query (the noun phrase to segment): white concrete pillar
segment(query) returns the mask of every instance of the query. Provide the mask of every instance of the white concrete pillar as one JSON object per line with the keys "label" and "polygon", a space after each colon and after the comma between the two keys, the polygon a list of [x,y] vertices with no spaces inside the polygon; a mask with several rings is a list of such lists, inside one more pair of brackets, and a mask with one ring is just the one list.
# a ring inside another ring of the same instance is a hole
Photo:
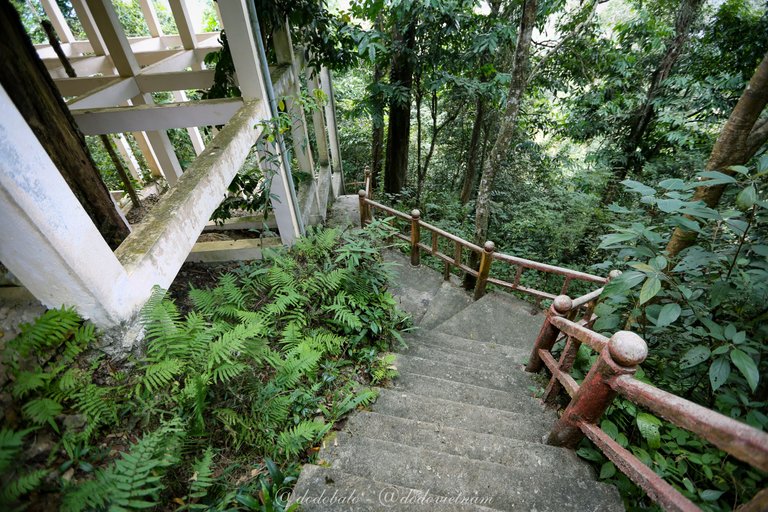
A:
{"label": "white concrete pillar", "polygon": [[[318,108],[313,111],[313,125],[318,153],[318,162],[320,166],[328,166],[330,161],[327,137],[327,132],[323,108]],[[316,97],[316,91],[321,89],[318,74],[308,67],[306,71],[307,82],[310,96]]]}
{"label": "white concrete pillar", "polygon": [[0,87],[0,219],[0,259],[36,298],[49,307],[75,305],[79,313],[100,326],[113,325],[123,319],[116,317],[116,293],[127,284],[127,274],[33,133],[4,90]]}
{"label": "white concrete pillar", "polygon": [[337,122],[336,121],[336,108],[330,71],[326,67],[322,67],[320,74],[320,78],[322,87],[328,99],[325,109],[332,165],[334,172],[340,173],[342,186],[343,188],[343,172],[342,163],[339,146]]}
{"label": "white concrete pillar", "polygon": [[253,37],[253,33],[249,19],[248,9],[245,0],[226,0],[218,4],[221,18],[227,37],[236,71],[238,85],[244,99],[261,99],[266,102],[268,97],[266,91],[260,67],[257,47]]}
{"label": "white concrete pillar", "polygon": [[124,134],[120,133],[115,140],[117,148],[125,161],[129,172],[133,178],[139,182],[143,182],[141,174],[141,169],[130,145]]}
{"label": "white concrete pillar", "polygon": [[283,244],[290,245],[301,235],[298,219],[297,205],[293,202],[288,180],[286,178],[282,164],[282,157],[278,146],[271,143],[265,143],[263,149],[258,150],[259,158],[259,167],[264,175],[271,178],[270,194],[272,207]]}

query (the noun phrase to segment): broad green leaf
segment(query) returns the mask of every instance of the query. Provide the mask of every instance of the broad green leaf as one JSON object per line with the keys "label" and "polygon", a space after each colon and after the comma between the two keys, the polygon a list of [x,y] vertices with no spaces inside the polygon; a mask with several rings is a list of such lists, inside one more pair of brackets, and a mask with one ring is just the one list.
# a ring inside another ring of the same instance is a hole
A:
{"label": "broad green leaf", "polygon": [[599,479],[604,480],[602,479],[607,479],[613,477],[616,473],[616,467],[612,462],[608,461],[603,464],[601,468]]}
{"label": "broad green leaf", "polygon": [[647,302],[658,294],[661,289],[661,281],[657,278],[652,276],[647,278],[640,292],[639,302],[641,305]]}
{"label": "broad green leaf", "polygon": [[730,357],[732,362],[739,370],[745,378],[752,391],[755,392],[759,379],[759,374],[757,366],[751,356],[739,349],[733,349],[730,353]]}
{"label": "broad green leaf", "polygon": [[615,233],[603,236],[599,248],[605,248],[621,243],[637,239],[638,235],[634,233]]}
{"label": "broad green leaf", "polygon": [[658,327],[666,326],[676,321],[679,317],[681,313],[681,308],[678,304],[674,303],[670,303],[663,306],[660,312],[656,323]]}
{"label": "broad green leaf", "polygon": [[601,423],[601,429],[614,440],[617,438],[619,432],[616,424],[611,421],[607,419],[603,419]]}
{"label": "broad green leaf", "polygon": [[720,497],[724,492],[718,490],[708,489],[700,492],[700,496],[703,501],[715,501],[720,498]]}
{"label": "broad green leaf", "polygon": [[729,166],[728,169],[738,173],[740,174],[747,175],[749,174],[749,170],[747,167],[740,165],[736,165],[732,166]]}
{"label": "broad green leaf", "polygon": [[660,448],[661,440],[659,426],[663,423],[658,418],[650,414],[642,412],[637,415],[636,422],[641,434],[646,440],[651,448],[656,449]]}
{"label": "broad green leaf", "polygon": [[656,190],[648,186],[636,181],[632,180],[624,180],[620,182],[632,192],[638,193],[644,196],[656,194]]}
{"label": "broad green leaf", "polygon": [[709,376],[712,389],[714,392],[725,383],[729,376],[731,371],[730,361],[724,357],[719,357],[712,362],[709,369]]}
{"label": "broad green leaf", "polygon": [[668,190],[683,190],[687,188],[687,184],[681,179],[674,178],[672,179],[666,179],[660,182],[658,185]]}
{"label": "broad green leaf", "polygon": [[595,449],[584,447],[577,449],[576,454],[582,458],[588,460],[595,462],[600,462],[598,461],[604,460],[604,456]]}
{"label": "broad green leaf", "polygon": [[709,178],[705,180],[702,180],[698,185],[708,187],[724,184],[728,184],[737,183],[737,180],[731,176],[717,171],[705,171],[698,174],[701,178]]}
{"label": "broad green leaf", "polygon": [[762,173],[766,171],[768,171],[768,153],[764,153],[758,160],[756,168],[758,173]]}
{"label": "broad green leaf", "polygon": [[604,294],[607,296],[624,294],[626,292],[641,283],[646,277],[644,273],[636,271],[623,272],[618,278],[616,278],[611,280],[604,288]]}
{"label": "broad green leaf", "polygon": [[685,202],[678,199],[661,199],[656,202],[657,207],[662,211],[666,213],[671,213],[676,212],[686,204]]}
{"label": "broad green leaf", "polygon": [[685,369],[693,367],[709,359],[711,353],[709,348],[703,345],[698,345],[687,351],[680,361],[680,369]]}
{"label": "broad green leaf", "polygon": [[747,210],[753,206],[757,200],[757,192],[754,184],[750,184],[739,193],[736,199],[736,205],[743,210]]}

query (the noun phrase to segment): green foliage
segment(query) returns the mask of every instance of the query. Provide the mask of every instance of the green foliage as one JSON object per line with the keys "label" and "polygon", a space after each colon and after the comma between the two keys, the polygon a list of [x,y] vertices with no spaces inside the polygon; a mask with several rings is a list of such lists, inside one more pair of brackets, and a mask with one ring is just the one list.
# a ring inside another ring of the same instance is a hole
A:
{"label": "green foliage", "polygon": [[[768,295],[768,268],[765,261],[767,204],[762,198],[768,158],[764,155],[757,159],[756,168],[733,167],[733,175],[716,172],[703,172],[698,175],[708,181],[664,180],[654,187],[630,180],[625,181],[626,190],[640,197],[638,209],[617,209],[619,220],[614,233],[604,236],[601,246],[616,258],[605,266],[628,269],[606,287],[596,313],[600,316],[594,327],[608,334],[624,327],[640,333],[649,345],[649,359],[644,363],[641,377],[671,392],[701,403],[765,431],[768,419],[762,411],[768,406],[761,388],[768,366],[764,353],[766,330],[764,305]],[[640,410],[628,402],[620,399],[606,417],[620,428],[613,437],[705,510],[730,510],[734,504],[749,498],[767,484],[766,475],[728,458],[725,453],[666,422]],[[681,252],[674,261],[669,261],[664,251],[669,235],[679,225],[700,234],[696,244]],[[719,209],[711,209],[691,198],[695,186],[727,185]],[[641,496],[621,474],[615,481],[629,496]]]}
{"label": "green foliage", "polygon": [[[216,288],[189,290],[194,309],[185,315],[157,289],[140,314],[146,330],[143,356],[124,371],[115,371],[114,362],[98,357],[87,360],[85,350],[96,341],[96,330],[69,309],[48,311],[32,324],[23,326],[21,335],[7,344],[3,357],[8,364],[16,421],[29,429],[5,428],[0,429],[0,474],[4,481],[0,504],[13,511],[35,488],[59,495],[62,511],[152,509],[174,502],[179,510],[284,510],[286,485],[292,484],[295,465],[313,455],[312,447],[345,415],[374,401],[376,393],[361,383],[375,384],[392,376],[391,359],[378,357],[397,337],[395,330],[407,321],[386,289],[390,275],[378,252],[377,241],[388,231],[376,223],[367,231],[353,234],[320,229],[299,240],[291,250],[272,251],[267,260],[241,267],[234,273],[221,276]],[[25,452],[33,430],[56,442],[43,453],[48,459],[15,463]],[[109,454],[99,446],[115,447]]]}

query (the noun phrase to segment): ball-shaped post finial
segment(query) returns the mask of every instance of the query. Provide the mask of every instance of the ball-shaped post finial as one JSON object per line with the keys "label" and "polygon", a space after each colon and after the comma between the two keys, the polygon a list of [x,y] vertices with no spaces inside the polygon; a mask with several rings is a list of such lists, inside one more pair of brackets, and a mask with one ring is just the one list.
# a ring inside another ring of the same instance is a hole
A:
{"label": "ball-shaped post finial", "polygon": [[420,211],[417,209],[413,209],[411,212],[411,217],[415,219],[421,218],[420,217]]}
{"label": "ball-shaped post finial", "polygon": [[617,278],[622,275],[622,271],[618,270],[619,269],[614,269],[609,272],[608,276],[608,280],[609,282]]}
{"label": "ball-shaped post finial", "polygon": [[358,192],[359,197],[361,198],[365,198],[367,195],[366,191],[362,189],[361,188]]}
{"label": "ball-shaped post finial", "polygon": [[559,295],[554,299],[553,304],[554,310],[561,314],[564,314],[571,310],[573,306],[573,301],[569,296],[565,295]]}
{"label": "ball-shaped post finial", "polygon": [[496,248],[494,242],[492,241],[486,241],[483,247],[485,252],[490,253],[494,252]]}
{"label": "ball-shaped post finial", "polygon": [[648,348],[646,342],[638,334],[628,331],[618,331],[609,339],[609,351],[612,359],[617,363],[626,367],[632,367],[641,364],[646,358],[648,354]]}

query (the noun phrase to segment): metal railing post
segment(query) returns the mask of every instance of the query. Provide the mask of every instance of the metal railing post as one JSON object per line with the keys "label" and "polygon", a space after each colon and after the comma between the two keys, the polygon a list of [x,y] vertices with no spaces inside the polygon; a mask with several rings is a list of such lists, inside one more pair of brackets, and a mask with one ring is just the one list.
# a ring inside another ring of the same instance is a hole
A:
{"label": "metal railing post", "polygon": [[493,259],[492,255],[495,250],[495,244],[491,241],[487,241],[484,245],[479,267],[477,279],[474,290],[474,300],[480,299],[485,293],[487,284],[487,280],[489,275],[491,266]]}
{"label": "metal railing post", "polygon": [[411,266],[420,266],[420,249],[419,245],[420,241],[420,212],[417,208],[411,211]]}
{"label": "metal railing post", "polygon": [[585,378],[576,394],[550,432],[547,443],[551,445],[575,448],[583,436],[579,424],[586,423],[595,424],[618,393],[610,385],[611,381],[620,375],[630,375],[635,373],[638,365],[644,361],[648,352],[647,346],[644,340],[636,334],[628,331],[619,331],[612,336]]}
{"label": "metal railing post", "polygon": [[537,337],[528,363],[525,370],[533,373],[537,372],[543,367],[543,362],[539,354],[539,349],[550,350],[554,346],[560,331],[549,321],[552,316],[564,317],[572,308],[572,299],[566,295],[561,295],[556,297],[547,312],[547,315]]}
{"label": "metal railing post", "polygon": [[358,194],[359,198],[359,202],[360,220],[361,228],[364,228],[369,217],[368,212],[368,206],[366,202],[366,197],[367,195],[365,190],[359,190]]}

